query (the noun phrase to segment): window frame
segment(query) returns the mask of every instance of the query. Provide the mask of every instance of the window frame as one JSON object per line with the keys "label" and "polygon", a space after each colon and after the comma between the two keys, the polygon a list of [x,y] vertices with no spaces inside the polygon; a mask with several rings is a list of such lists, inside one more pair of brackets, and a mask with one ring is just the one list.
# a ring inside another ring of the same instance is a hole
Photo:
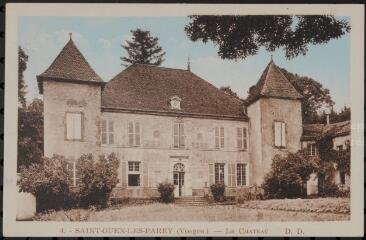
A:
{"label": "window frame", "polygon": [[[175,119],[173,123],[172,135],[173,141],[173,145],[172,143],[173,148],[178,149],[182,149],[186,148],[186,143],[185,126],[185,122],[181,119]],[[175,129],[176,125],[178,125],[178,130],[176,135],[175,133]],[[176,137],[177,139],[177,145],[176,142]]]}
{"label": "window frame", "polygon": [[307,143],[307,150],[306,148],[308,156],[316,156],[317,154],[317,148],[316,143]]}
{"label": "window frame", "polygon": [[[236,175],[237,173],[236,179],[236,183],[238,187],[248,187],[249,185],[249,164],[247,163],[237,163],[236,166]],[[244,167],[244,179],[243,176],[242,172],[243,170],[243,165]],[[245,182],[245,184],[243,184],[243,179]],[[239,177],[240,174],[240,179]]]}
{"label": "window frame", "polygon": [[215,130],[214,128],[215,134],[215,149],[224,149],[225,147],[225,127],[221,125],[219,126],[215,126]]}
{"label": "window frame", "polygon": [[[247,127],[237,127],[236,130],[237,144],[237,148],[242,151],[247,151],[248,149],[248,131]],[[241,136],[239,136],[239,133],[241,133]],[[240,142],[241,144],[238,143]]]}
{"label": "window frame", "polygon": [[[112,119],[101,119],[100,126],[100,140],[102,145],[115,145],[115,121]],[[103,131],[103,124],[104,120],[106,123],[106,131]],[[103,143],[103,134],[106,134],[106,143]],[[110,127],[110,123],[112,122],[113,128],[112,126],[113,130],[111,132]],[[113,139],[113,141],[111,144],[111,138],[110,138],[112,134]]]}
{"label": "window frame", "polygon": [[[142,145],[142,126],[140,122],[141,121],[128,121],[127,126],[127,145],[131,147],[141,147]],[[132,124],[132,132],[130,132],[130,124]],[[131,145],[130,138],[132,135],[132,143]],[[139,142],[137,145],[137,136],[138,136]],[[137,133],[137,127],[135,126],[138,126],[138,135]]]}
{"label": "window frame", "polygon": [[[275,120],[273,125],[274,147],[279,148],[286,148],[287,146],[287,124],[283,121]],[[276,136],[276,130],[277,132],[276,124],[280,124],[280,143],[281,144],[277,145]]]}
{"label": "window frame", "polygon": [[[67,111],[65,112],[64,123],[64,140],[67,141],[76,141],[80,142],[84,141],[84,113],[81,111]],[[80,138],[68,138],[68,133],[67,118],[68,114],[79,114],[80,116]]]}
{"label": "window frame", "polygon": [[[67,164],[67,170],[68,172],[72,172],[72,177],[70,178],[72,181],[72,187],[74,187],[74,188],[78,186],[78,180],[80,180],[79,176],[78,178],[77,176],[77,172],[76,161],[68,161]],[[72,165],[71,170],[70,169],[69,165]]]}
{"label": "window frame", "polygon": [[[225,186],[225,163],[215,163],[214,166],[214,183],[217,184],[224,184]],[[216,171],[216,170],[218,170],[218,176]],[[223,171],[220,171],[221,170]]]}
{"label": "window frame", "polygon": [[[127,161],[127,187],[130,188],[140,188],[142,183],[142,176],[141,165],[142,167],[141,161]],[[130,185],[129,178],[130,175],[139,175],[139,179],[138,184],[137,186]],[[132,170],[130,170],[130,162],[132,165]],[[138,167],[138,170],[136,170],[136,163]]]}

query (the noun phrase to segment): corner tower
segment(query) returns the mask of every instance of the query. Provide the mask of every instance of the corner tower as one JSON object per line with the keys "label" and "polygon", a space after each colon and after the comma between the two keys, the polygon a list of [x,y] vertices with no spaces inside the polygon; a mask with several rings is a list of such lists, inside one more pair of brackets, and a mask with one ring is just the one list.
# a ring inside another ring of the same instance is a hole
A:
{"label": "corner tower", "polygon": [[101,93],[104,82],[95,72],[88,63],[73,41],[70,33],[70,39],[46,71],[37,76],[38,85],[40,94],[43,94],[44,108],[44,152],[45,156],[50,157],[55,154],[63,155],[67,157],[76,158],[85,153],[99,153],[99,126],[101,107]]}
{"label": "corner tower", "polygon": [[302,133],[302,124],[301,101],[303,97],[293,86],[271,59],[256,85],[250,88],[247,100],[248,104],[247,111],[250,121],[250,156],[252,165],[251,183],[260,185],[263,182],[265,174],[270,171],[272,160],[276,154],[285,154],[289,152],[297,152],[301,147],[300,140]]}

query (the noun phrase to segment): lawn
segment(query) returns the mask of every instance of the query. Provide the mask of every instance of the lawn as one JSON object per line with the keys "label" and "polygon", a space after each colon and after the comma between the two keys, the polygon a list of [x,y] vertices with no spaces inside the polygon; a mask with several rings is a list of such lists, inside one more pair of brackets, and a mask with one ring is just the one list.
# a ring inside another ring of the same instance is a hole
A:
{"label": "lawn", "polygon": [[[185,206],[174,204],[163,204],[157,203],[142,205],[127,205],[109,209],[98,210],[72,209],[74,210],[51,212],[37,215],[34,220],[47,221],[252,221],[342,221],[350,219],[349,208],[349,199],[342,199],[328,198],[326,199],[310,199],[278,200],[254,201],[239,205],[223,205],[201,206]],[[348,212],[343,210],[348,208]]]}

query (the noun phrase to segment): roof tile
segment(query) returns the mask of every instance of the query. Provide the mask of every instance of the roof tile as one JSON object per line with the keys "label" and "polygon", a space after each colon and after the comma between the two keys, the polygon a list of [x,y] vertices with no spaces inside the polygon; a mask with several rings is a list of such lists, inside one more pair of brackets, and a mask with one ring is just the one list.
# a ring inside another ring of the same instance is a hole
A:
{"label": "roof tile", "polygon": [[288,98],[286,99],[299,99],[304,98],[294,87],[281,71],[274,63],[272,59],[262,74],[259,80],[256,85],[252,86],[250,89],[248,98],[246,99],[250,104],[258,99],[258,98],[263,97]]}
{"label": "roof tile", "polygon": [[[225,93],[191,72],[186,70],[158,67],[153,65],[135,64],[125,69],[106,84],[102,94],[102,107],[107,108],[113,108],[171,112],[177,112],[193,114],[201,114],[242,118],[246,118],[243,109],[243,102],[232,96]],[[180,110],[171,109],[169,103],[170,97],[177,96],[182,99]]]}
{"label": "roof tile", "polygon": [[46,71],[36,77],[39,79],[66,80],[74,80],[92,82],[103,82],[99,75],[93,70],[85,58],[76,46],[71,38],[68,43],[67,43],[53,62]]}

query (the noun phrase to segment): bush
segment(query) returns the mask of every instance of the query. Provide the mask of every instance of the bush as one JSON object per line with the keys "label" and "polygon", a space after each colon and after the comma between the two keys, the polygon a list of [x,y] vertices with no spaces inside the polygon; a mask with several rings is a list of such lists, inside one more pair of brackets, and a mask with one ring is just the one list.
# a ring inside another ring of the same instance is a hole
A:
{"label": "bush", "polygon": [[158,191],[160,194],[160,200],[165,203],[175,202],[174,201],[174,188],[175,188],[174,184],[173,184],[169,182],[165,181],[166,182],[159,183],[158,187]]}
{"label": "bush", "polygon": [[240,190],[236,199],[238,203],[242,203],[246,201],[261,200],[265,199],[264,198],[264,190],[256,185],[254,185],[248,188],[244,188],[243,190]]}
{"label": "bush", "polygon": [[318,168],[319,164],[319,158],[310,157],[302,151],[298,151],[300,152],[294,154],[290,153],[286,156],[276,155],[273,160],[271,167],[271,171],[265,176],[264,182],[262,185],[265,194],[265,198],[291,198],[306,197],[306,183],[309,178],[311,173],[315,172]]}
{"label": "bush", "polygon": [[327,183],[329,184],[325,184],[319,193],[319,196],[324,197],[350,197],[350,190],[347,188],[342,188],[342,186],[332,183]]}
{"label": "bush", "polygon": [[55,154],[52,158],[42,158],[40,163],[34,163],[27,167],[24,166],[20,167],[20,180],[18,181],[19,187],[21,192],[28,192],[34,194],[37,200],[37,211],[42,211],[48,209],[55,209],[68,208],[76,204],[76,195],[71,189],[71,182],[68,176],[67,166],[67,162],[65,158]]}
{"label": "bush", "polygon": [[81,207],[86,207],[94,205],[97,207],[106,207],[111,193],[113,188],[117,185],[118,181],[118,174],[117,170],[119,166],[119,162],[115,155],[111,154],[106,157],[101,155],[98,162],[94,160],[92,154],[87,154],[80,157],[77,162],[80,180],[78,185],[79,201]]}
{"label": "bush", "polygon": [[37,201],[37,211],[42,211],[50,209],[66,209],[74,207],[87,207],[91,206],[102,207],[106,206],[112,190],[118,182],[118,175],[117,171],[119,162],[113,153],[106,157],[101,155],[98,161],[94,161],[93,156],[89,154],[80,157],[76,162],[78,183],[76,187],[73,186],[72,172],[68,168],[68,161],[64,156],[55,155],[51,158],[43,158],[40,163],[33,164],[26,168],[24,166],[20,168],[20,179],[18,183],[20,191],[35,194]]}
{"label": "bush", "polygon": [[210,186],[210,188],[211,192],[215,202],[221,202],[225,200],[225,186],[224,184],[216,183]]}

